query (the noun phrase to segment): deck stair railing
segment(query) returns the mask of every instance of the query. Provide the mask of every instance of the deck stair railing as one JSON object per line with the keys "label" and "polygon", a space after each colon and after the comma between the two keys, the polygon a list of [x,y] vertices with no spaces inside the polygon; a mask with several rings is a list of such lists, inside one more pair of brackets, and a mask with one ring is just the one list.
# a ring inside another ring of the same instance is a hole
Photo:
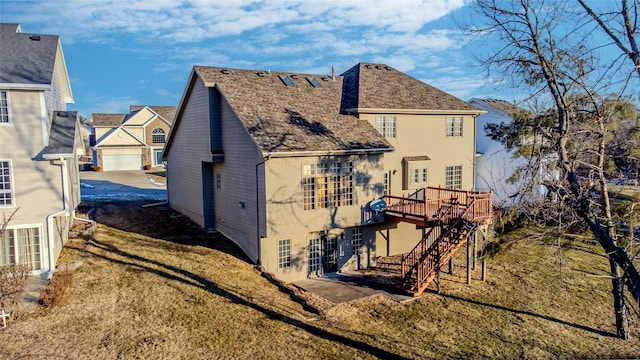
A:
{"label": "deck stair railing", "polygon": [[[425,248],[427,235],[425,235],[412,251],[402,258],[401,266],[402,272],[401,276],[402,280],[401,285],[404,289],[416,296],[422,295],[422,293],[436,276],[441,269],[449,260],[461,245],[465,242],[472,232],[477,227],[477,223],[465,221],[463,212],[462,216],[450,221],[445,230],[429,246]],[[464,211],[468,212],[471,207]]]}
{"label": "deck stair railing", "polygon": [[[481,223],[491,223],[492,207],[491,193],[484,193],[438,188],[425,188],[418,196],[406,197],[398,197],[387,195],[383,198],[387,203],[385,215],[429,229],[410,252],[402,256],[401,267],[401,287],[415,296],[421,295],[440,270],[451,258],[458,249]],[[441,234],[434,233],[435,229],[441,229]]]}

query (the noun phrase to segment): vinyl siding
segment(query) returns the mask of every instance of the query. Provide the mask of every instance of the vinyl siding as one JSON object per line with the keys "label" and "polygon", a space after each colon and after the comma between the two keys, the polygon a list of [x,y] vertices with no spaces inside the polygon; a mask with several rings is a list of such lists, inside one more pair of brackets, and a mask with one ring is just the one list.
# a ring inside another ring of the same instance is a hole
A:
{"label": "vinyl siding", "polygon": [[204,226],[203,209],[201,162],[211,162],[209,146],[209,128],[208,90],[199,79],[195,79],[191,85],[191,95],[184,101],[180,125],[172,135],[172,146],[167,155],[167,177],[168,199],[172,207],[186,215],[201,226]]}
{"label": "vinyl siding", "polygon": [[[214,164],[214,183],[216,175],[220,175],[222,184],[221,189],[214,188],[215,212],[215,223],[217,229],[238,244],[254,262],[259,258],[258,250],[257,217],[261,217],[261,226],[265,227],[264,211],[257,212],[256,208],[258,200],[256,196],[256,175],[261,179],[264,166],[255,166],[263,161],[262,156],[255,143],[226,100],[222,97],[220,103],[222,124],[222,144],[225,158],[224,162]],[[264,186],[260,186],[259,199],[264,199]]]}

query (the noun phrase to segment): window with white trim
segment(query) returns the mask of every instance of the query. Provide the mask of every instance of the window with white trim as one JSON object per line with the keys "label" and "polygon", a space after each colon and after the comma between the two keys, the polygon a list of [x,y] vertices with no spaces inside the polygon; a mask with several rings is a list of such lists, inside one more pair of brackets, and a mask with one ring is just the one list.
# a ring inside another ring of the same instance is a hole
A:
{"label": "window with white trim", "polygon": [[29,227],[27,228],[11,228],[5,229],[4,233],[0,236],[0,266],[17,265],[25,265],[32,270],[40,269],[42,267],[41,260],[40,227]]}
{"label": "window with white trim", "polygon": [[14,198],[12,182],[12,166],[10,160],[0,160],[0,207],[6,206],[10,206],[14,205]]}
{"label": "window with white trim", "polygon": [[279,268],[289,268],[291,265],[291,239],[286,239],[284,240],[279,240],[278,245],[278,264]]}
{"label": "window with white trim", "polygon": [[396,116],[376,116],[376,128],[380,134],[381,134],[386,138],[396,138]]}
{"label": "window with white trim", "polygon": [[427,168],[413,168],[411,172],[411,181],[412,185],[423,185],[427,183]]}
{"label": "window with white trim", "polygon": [[455,166],[446,166],[446,172],[445,176],[446,180],[446,189],[462,189],[462,165],[457,165]]}
{"label": "window with white trim", "polygon": [[9,109],[8,99],[7,92],[5,91],[0,91],[0,125],[5,124],[10,124]]}
{"label": "window with white trim", "polygon": [[152,143],[155,144],[164,144],[165,142],[165,132],[164,130],[160,128],[157,128],[152,131]]}
{"label": "window with white trim", "polygon": [[354,183],[352,162],[330,162],[332,163],[309,164],[303,165],[302,174],[303,209],[308,210],[353,205],[353,191]]}
{"label": "window with white trim", "polygon": [[321,247],[319,238],[310,239],[309,250],[309,274],[319,274],[321,267]]}
{"label": "window with white trim", "polygon": [[463,117],[461,116],[448,116],[446,120],[446,136],[450,137],[455,136],[462,136],[463,121]]}
{"label": "window with white trim", "polygon": [[362,246],[363,235],[362,232],[362,228],[353,228],[351,231],[352,251],[353,254],[357,254]]}

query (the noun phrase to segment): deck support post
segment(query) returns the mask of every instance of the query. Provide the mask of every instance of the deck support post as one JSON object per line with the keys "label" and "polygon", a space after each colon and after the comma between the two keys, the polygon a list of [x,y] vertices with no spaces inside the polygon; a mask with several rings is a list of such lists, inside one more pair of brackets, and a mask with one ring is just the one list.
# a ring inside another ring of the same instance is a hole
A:
{"label": "deck support post", "polygon": [[441,292],[441,282],[440,271],[438,271],[436,277],[437,293],[440,294]]}
{"label": "deck support post", "polygon": [[485,282],[486,282],[487,276],[487,271],[486,258],[483,258],[482,261],[482,281]]}
{"label": "deck support post", "polygon": [[471,243],[469,240],[471,239],[467,239],[467,257],[466,261],[467,275],[467,284],[469,285],[471,282]]}
{"label": "deck support post", "polygon": [[454,261],[453,256],[449,259],[448,266],[448,273],[451,275],[453,275],[454,269],[453,271],[454,265]]}
{"label": "deck support post", "polygon": [[473,239],[473,258],[472,269],[474,270],[476,269],[477,257],[477,231],[474,231],[472,235]]}

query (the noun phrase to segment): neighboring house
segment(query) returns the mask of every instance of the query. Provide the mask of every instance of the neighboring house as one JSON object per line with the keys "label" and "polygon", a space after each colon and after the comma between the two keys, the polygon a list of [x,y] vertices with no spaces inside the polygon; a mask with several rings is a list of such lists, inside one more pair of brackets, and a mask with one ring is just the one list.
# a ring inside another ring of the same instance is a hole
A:
{"label": "neighboring house", "polygon": [[0,266],[20,264],[28,266],[35,272],[53,271],[56,261],[65,242],[80,198],[78,166],[78,158],[85,152],[77,112],[66,110],[66,104],[74,102],[59,36],[22,33],[19,24],[0,24],[0,120],[0,211],[5,218],[14,215],[0,239]]}
{"label": "neighboring house", "polygon": [[475,116],[483,112],[469,104],[385,65],[360,63],[339,76],[332,76],[195,66],[190,75],[163,156],[167,163],[168,198],[170,205],[207,229],[219,231],[238,244],[251,259],[279,278],[288,281],[374,265],[377,257],[411,251],[424,232],[413,224],[387,220],[371,211],[369,203],[385,194],[416,195],[426,186],[440,186],[455,189],[472,189],[474,185],[474,164]]}
{"label": "neighboring house", "polygon": [[[507,150],[504,145],[488,136],[485,131],[485,126],[490,123],[497,124],[504,123],[509,125],[517,114],[529,114],[529,112],[509,102],[496,99],[480,99],[474,98],[468,102],[476,107],[485,110],[485,114],[480,115],[477,119],[476,148],[478,155],[476,162],[476,190],[485,192],[492,191],[494,204],[498,207],[510,207],[524,195],[532,194],[528,192],[522,193],[526,190],[523,178],[518,178],[514,181],[510,180],[520,168],[527,165],[528,160],[517,155],[515,150]],[[535,182],[542,184],[548,181],[557,180],[559,175],[555,168],[556,157],[551,154],[537,162],[531,162],[537,166],[534,178]],[[534,196],[546,196],[546,191],[537,186],[534,190]]]}
{"label": "neighboring house", "polygon": [[103,171],[132,170],[163,166],[161,155],[176,110],[176,106],[149,106],[131,105],[129,114],[93,114],[92,121],[92,131],[93,165]]}

